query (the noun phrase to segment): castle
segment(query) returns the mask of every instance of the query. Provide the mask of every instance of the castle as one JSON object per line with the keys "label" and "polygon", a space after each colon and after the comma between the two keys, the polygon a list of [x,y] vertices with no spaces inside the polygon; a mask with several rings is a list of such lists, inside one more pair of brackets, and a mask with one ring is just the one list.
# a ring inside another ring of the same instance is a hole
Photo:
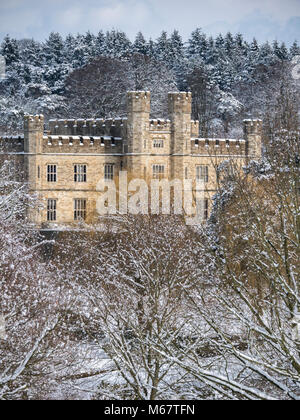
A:
{"label": "castle", "polygon": [[15,157],[24,168],[31,192],[35,192],[44,204],[43,208],[35,209],[30,215],[31,220],[38,226],[47,227],[72,224],[83,219],[89,222],[90,216],[95,213],[97,195],[96,185],[100,179],[112,180],[118,177],[119,171],[126,171],[135,178],[150,179],[202,179],[205,186],[204,218],[208,217],[211,199],[216,190],[217,178],[215,168],[226,160],[233,160],[240,165],[245,165],[249,159],[259,159],[261,155],[261,134],[262,122],[258,120],[244,120],[244,139],[225,139],[199,138],[199,122],[191,119],[192,97],[190,92],[173,92],[168,94],[169,120],[150,119],[150,92],[127,92],[127,119],[104,119],[50,120],[48,130],[45,131],[43,115],[24,117],[24,137],[12,139],[0,139],[3,152]]}

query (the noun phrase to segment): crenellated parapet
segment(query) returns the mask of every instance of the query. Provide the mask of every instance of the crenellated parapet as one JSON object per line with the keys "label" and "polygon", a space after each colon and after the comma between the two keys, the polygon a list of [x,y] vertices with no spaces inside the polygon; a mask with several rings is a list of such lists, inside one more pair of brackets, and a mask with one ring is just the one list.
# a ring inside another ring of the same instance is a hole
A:
{"label": "crenellated parapet", "polygon": [[158,119],[153,119],[149,121],[150,127],[150,132],[165,132],[170,133],[171,129],[171,122],[170,120]]}
{"label": "crenellated parapet", "polygon": [[187,114],[191,115],[192,99],[192,93],[190,92],[170,92],[168,95],[169,113],[170,115],[175,114]]}
{"label": "crenellated parapet", "polygon": [[126,128],[127,120],[126,118],[122,119],[121,118],[113,119],[82,119],[70,119],[66,120],[60,119],[53,119],[49,121],[49,134],[53,135],[88,136],[100,136],[105,135],[117,137],[122,137],[124,132]]}
{"label": "crenellated parapet", "polygon": [[150,105],[151,95],[149,91],[131,91],[127,92],[127,110],[128,114],[133,113],[143,113],[150,114]]}
{"label": "crenellated parapet", "polygon": [[258,119],[246,119],[243,121],[244,125],[244,132],[245,136],[255,134],[261,135],[262,133],[262,129],[263,125],[262,120]]}
{"label": "crenellated parapet", "polygon": [[245,139],[229,139],[207,138],[191,138],[191,154],[194,155],[220,156],[246,156],[247,150],[247,145]]}
{"label": "crenellated parapet", "polygon": [[44,116],[42,115],[27,115],[25,116],[24,117],[24,131],[39,131],[44,130]]}
{"label": "crenellated parapet", "polygon": [[122,154],[123,150],[123,139],[120,137],[104,136],[79,136],[57,135],[48,134],[43,136],[43,153],[68,153],[101,154]]}

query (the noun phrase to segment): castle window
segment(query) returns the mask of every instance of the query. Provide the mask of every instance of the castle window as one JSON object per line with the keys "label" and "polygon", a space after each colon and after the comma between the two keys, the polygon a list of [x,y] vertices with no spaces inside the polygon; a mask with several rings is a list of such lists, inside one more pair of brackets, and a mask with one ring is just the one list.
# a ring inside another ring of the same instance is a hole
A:
{"label": "castle window", "polygon": [[74,199],[74,220],[86,220],[86,199]]}
{"label": "castle window", "polygon": [[164,140],[162,139],[154,139],[153,142],[153,148],[163,148],[164,146]]}
{"label": "castle window", "polygon": [[75,165],[74,166],[74,181],[77,182],[86,182],[87,180],[87,169],[86,165],[82,164],[77,164]]}
{"label": "castle window", "polygon": [[40,178],[40,166],[38,165],[37,170],[38,174],[37,175],[39,180]]}
{"label": "castle window", "polygon": [[56,182],[57,180],[57,165],[47,165],[47,181],[50,182]]}
{"label": "castle window", "polygon": [[47,204],[47,221],[56,221],[56,215],[57,203],[55,199],[48,199]]}
{"label": "castle window", "polygon": [[165,169],[164,165],[153,165],[153,179],[160,179],[164,178]]}
{"label": "castle window", "polygon": [[206,183],[208,182],[208,166],[204,165],[199,165],[197,166],[196,167],[196,180],[198,181],[202,181]]}
{"label": "castle window", "polygon": [[114,165],[112,164],[105,164],[104,171],[104,179],[107,180],[113,180],[114,176]]}

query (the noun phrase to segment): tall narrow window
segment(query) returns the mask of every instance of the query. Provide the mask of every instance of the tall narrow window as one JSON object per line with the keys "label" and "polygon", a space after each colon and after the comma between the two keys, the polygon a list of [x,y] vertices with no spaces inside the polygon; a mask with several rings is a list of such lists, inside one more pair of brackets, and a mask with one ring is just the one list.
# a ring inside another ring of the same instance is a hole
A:
{"label": "tall narrow window", "polygon": [[165,170],[165,169],[164,165],[153,165],[153,179],[160,179],[164,178]]}
{"label": "tall narrow window", "polygon": [[40,178],[40,166],[38,165],[37,170],[37,174],[39,180]]}
{"label": "tall narrow window", "polygon": [[74,167],[74,181],[77,182],[86,182],[87,180],[87,166],[83,164],[75,164]]}
{"label": "tall narrow window", "polygon": [[196,168],[196,180],[199,181],[204,181],[206,184],[208,181],[208,166],[204,165],[198,165]]}
{"label": "tall narrow window", "polygon": [[57,203],[55,199],[48,199],[47,204],[47,221],[56,221],[56,215]]}
{"label": "tall narrow window", "polygon": [[74,220],[86,220],[86,199],[74,199]]}
{"label": "tall narrow window", "polygon": [[112,164],[105,164],[104,171],[104,179],[107,180],[113,180],[114,176],[114,165]]}
{"label": "tall narrow window", "polygon": [[204,220],[208,220],[208,199],[204,199],[203,206],[203,216]]}
{"label": "tall narrow window", "polygon": [[56,182],[57,180],[57,165],[47,165],[47,181],[50,182]]}

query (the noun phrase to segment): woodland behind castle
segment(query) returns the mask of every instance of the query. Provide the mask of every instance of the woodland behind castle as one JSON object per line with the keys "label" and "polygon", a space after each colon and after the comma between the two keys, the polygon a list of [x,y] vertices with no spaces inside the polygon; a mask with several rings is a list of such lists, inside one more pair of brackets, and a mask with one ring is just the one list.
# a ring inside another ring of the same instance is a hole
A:
{"label": "woodland behind castle", "polygon": [[152,94],[152,117],[167,117],[166,92],[177,90],[191,90],[193,95],[193,118],[200,120],[201,135],[231,136],[235,137],[241,135],[241,119],[250,117],[261,118],[266,111],[272,112],[272,108],[286,83],[291,83],[291,62],[297,60],[300,50],[296,40],[290,47],[278,42],[259,44],[255,39],[250,43],[243,39],[242,34],[232,34],[220,35],[215,38],[206,36],[201,29],[195,29],[185,43],[177,30],[169,35],[163,31],[157,40],[146,39],[140,31],[132,43],[123,31],[113,30],[106,33],[100,32],[96,35],[89,32],[85,34],[69,35],[64,38],[58,33],[51,33],[43,43],[30,39],[14,40],[7,35],[1,45],[0,53],[5,57],[7,65],[6,78],[0,82],[0,134],[18,134],[22,132],[23,114],[43,113],[47,118],[96,118],[125,116],[126,90],[150,90]]}

